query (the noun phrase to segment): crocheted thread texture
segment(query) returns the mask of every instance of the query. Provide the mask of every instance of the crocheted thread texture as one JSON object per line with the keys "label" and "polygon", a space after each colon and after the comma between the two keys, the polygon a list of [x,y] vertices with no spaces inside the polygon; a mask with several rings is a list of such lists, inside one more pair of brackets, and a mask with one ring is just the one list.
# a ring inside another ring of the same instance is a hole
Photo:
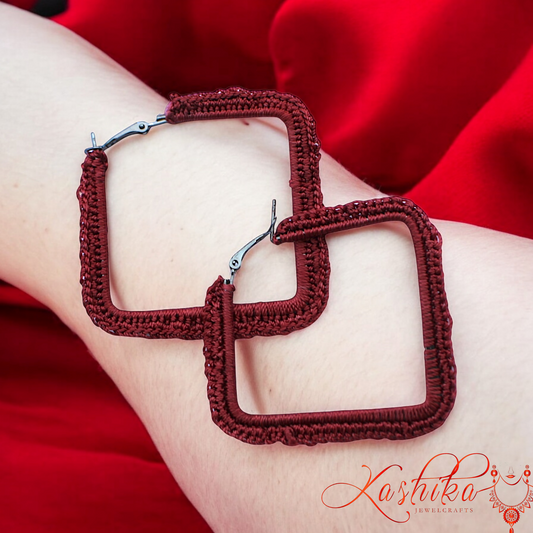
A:
{"label": "crocheted thread texture", "polygon": [[[107,332],[115,335],[154,338],[201,339],[203,334],[202,307],[197,307],[147,311],[127,311],[117,308],[111,300],[110,285],[107,219],[105,187],[105,177],[108,166],[107,156],[101,149],[89,150],[82,167],[82,175],[78,193],[81,213],[80,236],[81,281],[84,306],[95,324]],[[165,113],[166,119],[170,124],[199,120],[256,117],[277,117],[286,124],[288,135],[291,173],[290,182],[294,215],[323,207],[318,168],[320,144],[316,135],[314,120],[304,104],[296,97],[271,91],[248,91],[238,87],[211,93],[197,93],[184,96],[172,94]],[[330,267],[324,236],[295,243],[295,255],[297,288],[295,296],[289,300],[235,305],[235,338],[245,338],[286,334],[308,326],[318,318],[327,304]]]}
{"label": "crocheted thread texture", "polygon": [[447,307],[441,260],[441,236],[421,209],[407,199],[391,197],[327,208],[292,217],[281,222],[276,233],[276,243],[288,242],[389,221],[402,221],[409,228],[414,244],[418,273],[423,329],[424,355],[426,379],[426,401],[419,405],[390,408],[274,415],[253,415],[243,412],[238,405],[235,368],[233,293],[233,285],[224,284],[221,278],[208,290],[206,301],[206,328],[204,338],[205,369],[208,380],[208,393],[213,419],[227,434],[250,444],[281,442],[288,445],[351,441],[362,439],[407,439],[423,435],[441,426],[452,409],[456,394],[455,368],[451,340],[452,320]]}
{"label": "crocheted thread texture", "polygon": [[[444,285],[440,235],[423,211],[411,201],[396,197],[354,202],[342,206],[323,207],[318,173],[319,147],[314,121],[304,104],[294,96],[270,91],[248,91],[237,87],[212,93],[199,93],[183,96],[173,94],[165,114],[167,121],[172,124],[196,120],[255,117],[277,117],[284,121],[288,132],[290,154],[293,215],[280,223],[275,234],[275,244],[294,243],[296,259],[297,293],[291,300],[242,304],[233,304],[234,286],[220,278],[208,289],[204,307],[181,308],[149,311],[125,311],[113,306],[110,293],[105,177],[108,166],[107,156],[101,148],[90,149],[85,159],[78,195],[80,206],[80,254],[83,303],[95,324],[111,334],[155,338],[204,339],[205,371],[208,382],[208,394],[213,421],[226,433],[249,444],[283,443],[287,445],[341,442],[370,438],[407,439],[425,434],[441,426],[453,408],[456,392],[455,368],[451,340],[452,321],[448,309]],[[286,334],[310,325],[319,317],[327,304],[330,269],[325,234],[390,221],[402,221],[409,228],[415,249],[422,316],[426,388],[426,401],[419,405],[389,408],[273,415],[249,415],[238,406],[235,368],[235,339]]]}

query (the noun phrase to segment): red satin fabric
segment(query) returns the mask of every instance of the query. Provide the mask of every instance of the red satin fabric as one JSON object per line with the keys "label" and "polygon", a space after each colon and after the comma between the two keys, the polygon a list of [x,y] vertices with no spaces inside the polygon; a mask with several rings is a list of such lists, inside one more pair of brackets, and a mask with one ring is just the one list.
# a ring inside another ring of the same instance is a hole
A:
{"label": "red satin fabric", "polygon": [[[273,88],[294,93],[306,102],[316,119],[323,148],[361,178],[386,191],[404,194],[419,204],[430,216],[466,222],[533,238],[533,215],[529,207],[533,199],[533,52],[533,3],[528,0],[438,0],[420,1],[316,0],[225,0],[153,0],[70,0],[68,10],[55,20],[88,39],[162,94],[240,85],[250,88]],[[0,480],[0,501],[8,513],[0,512],[0,530],[5,532],[210,531],[174,483],[134,414],[80,342],[48,312],[17,290],[0,285]],[[10,2],[30,9],[32,1],[19,0]]]}

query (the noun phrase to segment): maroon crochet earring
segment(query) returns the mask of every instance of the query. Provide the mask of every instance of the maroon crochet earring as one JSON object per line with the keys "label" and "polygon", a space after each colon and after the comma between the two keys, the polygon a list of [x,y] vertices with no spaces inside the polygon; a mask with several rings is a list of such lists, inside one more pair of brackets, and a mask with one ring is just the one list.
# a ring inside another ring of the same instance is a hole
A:
{"label": "maroon crochet earring", "polygon": [[[294,215],[323,207],[319,173],[320,146],[315,130],[314,120],[305,105],[296,96],[270,91],[249,91],[238,87],[213,92],[184,95],[172,94],[164,115],[159,115],[154,123],[138,122],[125,129],[99,147],[92,133],[92,147],[87,149],[78,194],[81,213],[80,234],[81,281],[84,306],[95,324],[113,335],[162,338],[200,339],[203,334],[203,320],[202,307],[181,308],[149,311],[128,311],[117,308],[112,302],[110,289],[105,182],[108,161],[105,151],[128,136],[148,133],[150,129],[161,124],[178,124],[190,121],[258,117],[277,117],[285,123],[289,142],[292,198]],[[327,247],[323,236],[294,243],[295,251],[297,287],[295,296],[289,300],[235,305],[235,338],[286,334],[309,325],[320,316],[328,300],[329,264]]]}
{"label": "maroon crochet earring", "polygon": [[[408,439],[428,433],[441,425],[452,409],[456,393],[455,370],[451,341],[451,320],[445,295],[441,256],[441,237],[423,211],[407,199],[391,197],[333,207],[323,207],[318,168],[320,146],[315,131],[314,121],[304,104],[294,96],[270,91],[248,91],[237,87],[212,93],[199,93],[185,96],[173,95],[164,115],[159,115],[153,123],[137,122],[99,146],[92,134],[93,146],[87,149],[78,196],[80,207],[80,254],[83,303],[95,324],[111,334],[156,338],[204,339],[207,383],[213,421],[228,434],[251,444],[281,442],[287,445],[350,441],[367,438]],[[151,128],[165,123],[176,124],[188,121],[246,117],[278,117],[286,124],[289,138],[293,216],[282,221],[275,232],[275,203],[269,229],[237,252],[230,261],[231,276],[229,280],[219,278],[208,290],[204,307],[148,311],[125,311],[117,308],[111,300],[109,275],[105,178],[108,163],[105,150],[130,135],[148,133]],[[285,334],[311,325],[323,311],[328,298],[329,265],[325,234],[388,221],[402,221],[409,227],[416,252],[424,338],[424,355],[426,374],[426,401],[419,405],[393,408],[279,415],[250,415],[241,410],[237,401],[234,346],[235,339]],[[293,243],[296,257],[297,293],[288,301],[241,304],[233,304],[233,277],[248,250],[268,235],[274,244]]]}
{"label": "maroon crochet earring", "polygon": [[[426,389],[426,400],[420,405],[389,408],[273,415],[252,415],[242,411],[238,404],[236,384],[233,285],[233,269],[230,261],[231,280],[218,279],[207,291],[205,311],[204,352],[206,360],[205,370],[208,381],[208,391],[213,421],[228,434],[249,444],[264,444],[278,442],[288,445],[342,442],[364,439],[407,439],[423,435],[434,430],[443,424],[454,404],[456,392],[455,368],[451,340],[451,319],[445,294],[441,255],[441,236],[424,212],[411,201],[397,197],[389,197],[309,211],[284,220],[273,235],[274,217],[269,230],[274,243],[295,242],[349,229],[390,221],[402,221],[409,228],[415,248],[422,314]],[[248,246],[256,244],[254,240]]]}

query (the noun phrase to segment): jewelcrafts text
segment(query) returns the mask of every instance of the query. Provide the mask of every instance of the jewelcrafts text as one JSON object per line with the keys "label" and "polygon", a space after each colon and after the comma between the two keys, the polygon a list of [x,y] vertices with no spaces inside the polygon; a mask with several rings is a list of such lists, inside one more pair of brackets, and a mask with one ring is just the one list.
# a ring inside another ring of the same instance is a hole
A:
{"label": "jewelcrafts text", "polygon": [[414,514],[440,514],[438,513],[447,514],[464,514],[473,513],[474,509],[471,507],[470,508],[464,507],[446,507],[441,508],[439,507],[430,507],[432,508],[424,507],[414,507]]}
{"label": "jewelcrafts text", "polygon": [[353,482],[337,482],[326,487],[321,494],[321,502],[330,509],[341,509],[353,505],[359,505],[364,501],[368,502],[386,519],[399,524],[408,522],[413,516],[421,514],[467,516],[481,508],[471,505],[475,500],[483,505],[485,512],[498,512],[513,533],[514,526],[533,502],[533,486],[529,484],[530,473],[529,464],[515,473],[513,465],[499,470],[484,453],[470,453],[461,458],[451,453],[441,453],[432,457],[425,463],[414,477],[408,476],[400,464],[391,464],[374,473],[369,465],[362,465],[361,471],[357,472]]}

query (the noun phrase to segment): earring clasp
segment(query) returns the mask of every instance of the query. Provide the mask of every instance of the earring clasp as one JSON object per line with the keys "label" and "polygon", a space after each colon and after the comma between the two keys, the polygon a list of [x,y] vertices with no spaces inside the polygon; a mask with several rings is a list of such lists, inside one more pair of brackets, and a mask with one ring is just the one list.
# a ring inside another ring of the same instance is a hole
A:
{"label": "earring clasp", "polygon": [[92,146],[84,150],[86,154],[97,149],[104,151],[129,136],[138,134],[145,135],[154,127],[163,124],[167,123],[166,118],[164,114],[158,114],[154,122],[139,121],[126,128],[113,136],[105,143],[102,145],[98,146],[96,140],[95,133],[91,131],[91,136]]}
{"label": "earring clasp", "polygon": [[273,241],[275,230],[275,225],[277,220],[276,213],[276,201],[274,198],[272,201],[271,220],[269,229],[248,243],[232,256],[229,262],[230,274],[230,279],[224,282],[228,284],[233,284],[235,273],[241,268],[244,257],[249,250],[269,235],[272,243]]}

